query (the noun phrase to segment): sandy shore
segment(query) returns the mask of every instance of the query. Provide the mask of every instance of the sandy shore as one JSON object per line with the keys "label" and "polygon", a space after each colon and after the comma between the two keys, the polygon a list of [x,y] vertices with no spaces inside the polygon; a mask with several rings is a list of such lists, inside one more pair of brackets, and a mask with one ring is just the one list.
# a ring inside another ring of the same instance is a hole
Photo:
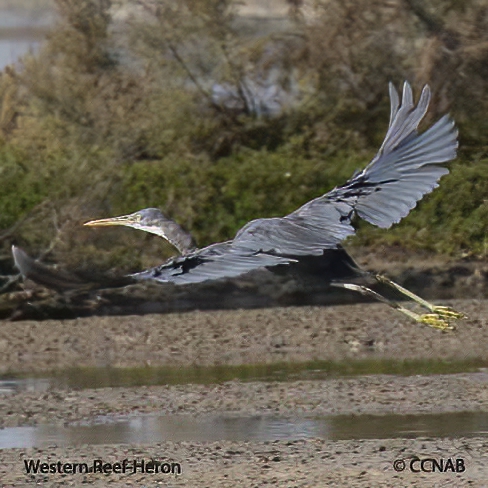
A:
{"label": "sandy shore", "polygon": [[[469,315],[453,332],[441,332],[415,323],[379,304],[327,307],[284,308],[215,312],[194,312],[166,315],[86,318],[68,321],[22,322],[3,322],[0,330],[0,371],[37,371],[86,366],[138,367],[148,365],[229,365],[319,360],[388,359],[428,359],[463,360],[488,357],[488,302],[476,300],[458,300],[447,303]],[[196,486],[260,486],[269,485],[290,487],[347,486],[488,486],[488,438],[457,438],[453,439],[409,439],[341,441],[314,440],[263,442],[167,442],[155,445],[103,445],[66,448],[8,449],[0,450],[0,486],[21,486],[38,483],[48,486]],[[0,406],[0,421],[3,428],[49,422],[66,425],[110,414],[134,415],[151,413],[202,416],[210,414],[237,415],[317,416],[335,414],[367,414],[380,415],[394,413],[488,412],[488,374],[482,371],[473,373],[403,376],[382,375],[283,382],[232,381],[209,385],[175,385],[75,390],[68,388],[53,388],[44,392],[21,391],[3,397]],[[177,477],[144,473],[105,475],[101,473],[26,475],[23,461],[32,458],[47,462],[82,462],[99,458],[112,463],[125,459],[172,460],[181,464],[183,473]],[[466,469],[460,472],[436,473],[410,472],[409,463],[416,458],[463,459]],[[407,470],[397,473],[391,464],[396,459],[406,459]]]}

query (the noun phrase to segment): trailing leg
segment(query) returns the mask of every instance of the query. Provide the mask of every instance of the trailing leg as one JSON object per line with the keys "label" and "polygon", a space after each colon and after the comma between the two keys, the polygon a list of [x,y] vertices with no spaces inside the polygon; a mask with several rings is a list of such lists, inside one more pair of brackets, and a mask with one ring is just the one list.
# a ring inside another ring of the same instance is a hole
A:
{"label": "trailing leg", "polygon": [[346,283],[337,283],[331,283],[331,286],[342,288],[358,292],[365,296],[371,297],[406,315],[416,321],[441,330],[452,330],[453,328],[444,316],[437,313],[425,314],[419,314],[410,310],[391,300],[390,300],[369,288],[361,285]]}
{"label": "trailing leg", "polygon": [[429,310],[433,313],[440,316],[444,317],[447,319],[459,319],[466,318],[465,314],[457,311],[449,307],[443,306],[437,306],[429,302],[417,295],[398,284],[393,281],[385,276],[378,274],[374,276],[379,283],[385,284],[393,288],[402,294],[413,300],[420,305]]}

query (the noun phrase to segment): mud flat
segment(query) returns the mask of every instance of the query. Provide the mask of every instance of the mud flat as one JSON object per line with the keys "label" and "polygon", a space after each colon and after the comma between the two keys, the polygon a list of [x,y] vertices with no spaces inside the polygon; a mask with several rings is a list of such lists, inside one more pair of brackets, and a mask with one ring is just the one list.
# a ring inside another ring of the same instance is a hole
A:
{"label": "mud flat", "polygon": [[[487,302],[480,300],[458,300],[447,303],[469,315],[453,332],[444,333],[413,323],[378,303],[331,307],[306,307],[214,312],[200,312],[134,317],[94,317],[67,321],[3,322],[0,328],[0,371],[28,373],[86,367],[136,368],[166,366],[227,366],[312,361],[354,362],[358,360],[387,361],[441,360],[446,363],[475,364],[488,358]],[[209,486],[264,486],[306,487],[327,486],[488,486],[488,439],[482,431],[473,437],[345,440],[316,439],[265,441],[184,441],[134,445],[108,444],[0,450],[0,486],[28,486],[40,483],[46,486]],[[479,371],[448,374],[417,374],[408,376],[384,374],[283,381],[227,381],[211,384],[187,384],[77,389],[53,386],[44,391],[20,391],[2,396],[0,406],[2,428],[46,424],[72,425],[106,415],[176,414],[202,418],[206,415],[304,417],[327,415],[376,415],[457,412],[488,412],[488,375],[482,367]],[[27,474],[23,462],[30,459],[51,463],[92,463],[95,458],[110,463],[136,459],[181,463],[182,472],[179,476],[150,473]],[[410,463],[415,459],[462,460],[464,468],[439,472],[411,472]],[[392,465],[397,458],[405,461],[406,470],[397,473]]]}
{"label": "mud flat", "polygon": [[0,328],[0,374],[12,371],[35,372],[74,367],[136,367],[166,365],[232,365],[321,360],[394,359],[431,359],[462,360],[488,357],[488,301],[474,300],[450,300],[441,302],[466,313],[469,318],[458,322],[456,331],[443,332],[415,323],[382,304],[365,304],[324,307],[282,307],[248,310],[173,313],[160,315],[95,317],[66,320],[3,322]]}

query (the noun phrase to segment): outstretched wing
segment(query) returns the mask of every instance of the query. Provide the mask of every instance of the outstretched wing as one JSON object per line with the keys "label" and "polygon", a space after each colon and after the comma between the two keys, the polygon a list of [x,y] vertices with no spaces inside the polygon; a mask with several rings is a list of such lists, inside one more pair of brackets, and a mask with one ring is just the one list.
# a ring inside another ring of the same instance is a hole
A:
{"label": "outstretched wing", "polygon": [[[424,87],[418,105],[414,108],[411,87],[405,82],[402,105],[390,122],[390,126],[380,151],[366,168],[336,193],[337,197],[342,198],[356,188],[371,186],[373,190],[363,195],[358,195],[354,210],[359,217],[382,228],[388,228],[393,224],[398,222],[410,212],[421,198],[438,186],[439,179],[448,173],[448,169],[438,165],[456,158],[457,138],[458,133],[454,123],[447,115],[443,117],[423,134],[419,135],[416,130],[427,110],[430,99],[430,91],[428,86]],[[392,99],[392,113],[397,104],[396,91],[390,83],[390,95]]]}
{"label": "outstretched wing", "polygon": [[425,85],[417,106],[414,105],[410,84],[404,83],[401,105],[395,88],[390,83],[391,113],[389,127],[384,141],[378,153],[364,170],[339,187],[322,196],[310,201],[292,213],[282,218],[270,218],[251,221],[239,231],[233,241],[213,245],[173,259],[157,267],[131,276],[136,279],[148,279],[179,284],[200,282],[205,280],[236,276],[258,268],[294,262],[300,255],[321,255],[325,249],[336,249],[341,241],[355,232],[352,222],[354,215],[382,228],[387,228],[404,218],[421,198],[436,187],[439,179],[449,171],[439,164],[455,159],[457,146],[457,131],[452,121],[446,115],[421,135],[416,130],[425,115],[430,101],[430,89]]}
{"label": "outstretched wing", "polygon": [[186,255],[173,258],[159,266],[129,276],[137,280],[153,280],[166,283],[171,282],[177,284],[183,284],[196,283],[214,279],[235,277],[253,270],[269,266],[275,266],[279,264],[287,264],[297,261],[292,258],[273,255],[236,247],[232,245],[231,241],[211,245],[205,248],[194,251]]}
{"label": "outstretched wing", "polygon": [[382,228],[387,228],[404,218],[423,196],[438,186],[438,180],[449,171],[438,164],[455,159],[458,145],[455,124],[446,115],[426,131],[419,135],[417,129],[427,110],[430,100],[430,88],[425,86],[416,107],[413,102],[411,86],[405,81],[401,106],[395,88],[390,83],[391,113],[389,128],[380,150],[366,168],[343,185],[307,203],[292,213],[282,218],[260,219],[251,221],[238,232],[234,240],[235,246],[283,255],[319,255],[327,248],[336,248],[343,239],[355,232],[352,222],[354,215]]}

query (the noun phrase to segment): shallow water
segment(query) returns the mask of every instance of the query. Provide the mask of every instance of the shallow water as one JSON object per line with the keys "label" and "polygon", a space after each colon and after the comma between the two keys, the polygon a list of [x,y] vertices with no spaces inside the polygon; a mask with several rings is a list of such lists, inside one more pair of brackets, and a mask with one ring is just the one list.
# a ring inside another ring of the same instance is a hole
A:
{"label": "shallow water", "polygon": [[47,424],[34,427],[17,427],[0,430],[0,449],[57,446],[65,447],[83,445],[116,444],[120,443],[131,444],[156,443],[166,441],[210,442],[215,441],[256,441],[293,440],[317,438],[332,440],[406,438],[429,437],[454,437],[488,436],[488,413],[473,413],[466,412],[430,415],[336,416],[309,418],[303,417],[285,418],[265,416],[243,417],[209,416],[196,418],[185,415],[144,416],[122,417],[118,416],[97,418],[94,423],[70,426],[67,427]]}
{"label": "shallow water", "polygon": [[129,368],[96,367],[90,368],[71,368],[38,374],[20,373],[11,372],[0,376],[0,394],[26,389],[44,391],[49,387],[81,389],[92,388],[190,384],[216,384],[234,380],[245,381],[278,381],[323,380],[332,378],[365,375],[389,374],[406,376],[411,375],[426,375],[481,372],[488,370],[488,360],[475,359],[451,361],[441,360],[390,360],[366,359],[364,360],[289,362],[266,364],[224,365],[206,366],[164,366]]}
{"label": "shallow water", "polygon": [[45,378],[28,378],[24,379],[12,379],[0,380],[0,395],[12,393],[19,391],[44,392],[51,388],[52,380]]}
{"label": "shallow water", "polygon": [[[157,415],[113,416],[98,417],[82,424],[65,426],[45,424],[33,427],[19,427],[0,429],[0,449],[90,444],[139,443],[155,443],[165,441],[250,441],[254,440],[269,441],[280,439],[291,440],[317,438],[332,440],[475,436],[488,436],[488,413],[459,413],[424,415],[392,415],[376,416],[366,415],[310,417],[304,416],[286,417],[260,416],[249,417],[221,416]],[[88,388],[164,384],[211,384],[236,379],[243,381],[276,381],[321,380],[333,377],[370,374],[432,374],[477,371],[476,376],[485,377],[484,364],[478,361],[392,361],[365,360],[343,362],[321,361],[279,364],[174,368],[163,367],[126,369],[81,368],[55,372],[48,378],[12,378],[0,380],[0,395],[20,391],[44,392],[53,388]]]}

